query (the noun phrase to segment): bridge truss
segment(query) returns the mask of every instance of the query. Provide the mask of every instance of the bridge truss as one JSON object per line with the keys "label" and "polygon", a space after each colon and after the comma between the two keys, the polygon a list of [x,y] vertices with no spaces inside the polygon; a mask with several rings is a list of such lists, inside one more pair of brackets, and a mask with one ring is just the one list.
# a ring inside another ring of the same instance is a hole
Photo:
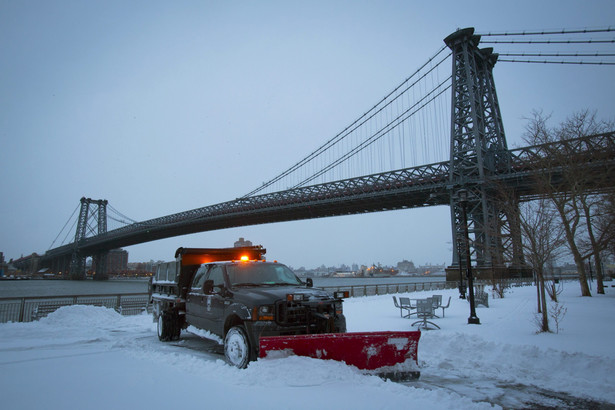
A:
{"label": "bridge truss", "polygon": [[[441,205],[450,205],[452,198],[458,195],[459,186],[450,183],[450,162],[442,162],[427,165],[343,180],[234,200],[131,224],[124,227],[81,239],[76,247],[74,243],[51,249],[43,257],[43,261],[47,264],[71,257],[76,248],[83,255],[92,255],[117,248],[160,239],[194,233],[249,225],[392,210]],[[604,176],[603,181],[615,181],[615,133],[607,133],[567,141],[521,148],[508,151],[510,167],[498,171],[488,179],[492,187],[504,186],[518,193],[520,200],[532,199],[540,194],[536,189],[536,178],[544,171],[537,166],[546,154],[556,149],[566,149],[570,156],[591,167]],[[466,179],[467,185],[488,185],[479,175]],[[555,180],[561,177],[562,170],[554,169],[552,173]],[[496,188],[487,191],[491,198],[496,195]]]}

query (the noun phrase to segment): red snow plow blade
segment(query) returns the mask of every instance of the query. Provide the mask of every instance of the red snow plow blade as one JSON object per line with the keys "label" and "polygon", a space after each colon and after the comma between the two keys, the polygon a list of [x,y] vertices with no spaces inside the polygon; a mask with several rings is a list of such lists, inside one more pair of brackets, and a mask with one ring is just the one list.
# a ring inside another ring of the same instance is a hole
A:
{"label": "red snow plow blade", "polygon": [[338,333],[261,337],[259,343],[259,358],[289,355],[306,356],[319,359],[341,361],[373,374],[377,374],[383,377],[398,380],[417,379],[420,374],[417,365],[417,349],[420,336],[420,331],[390,331],[382,332]]}

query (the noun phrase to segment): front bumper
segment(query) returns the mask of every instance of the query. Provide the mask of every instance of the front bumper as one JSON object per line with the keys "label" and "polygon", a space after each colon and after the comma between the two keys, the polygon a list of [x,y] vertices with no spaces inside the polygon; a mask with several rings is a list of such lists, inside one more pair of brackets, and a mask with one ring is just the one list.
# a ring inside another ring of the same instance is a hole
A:
{"label": "front bumper", "polygon": [[[321,332],[317,332],[313,326],[308,327],[307,325],[286,326],[282,326],[273,321],[245,321],[244,325],[246,329],[251,346],[254,346],[255,352],[258,353],[259,337],[278,336],[303,335],[313,333],[323,333]],[[344,315],[338,315],[333,321],[334,325],[334,329],[333,333],[346,333],[346,320]]]}

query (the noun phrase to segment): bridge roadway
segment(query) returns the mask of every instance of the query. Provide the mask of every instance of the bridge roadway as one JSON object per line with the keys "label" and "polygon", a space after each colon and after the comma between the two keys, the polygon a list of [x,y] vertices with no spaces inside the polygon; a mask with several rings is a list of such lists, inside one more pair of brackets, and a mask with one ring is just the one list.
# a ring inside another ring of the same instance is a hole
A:
{"label": "bridge roadway", "polygon": [[[432,164],[304,187],[238,199],[140,222],[85,239],[79,244],[78,249],[82,254],[91,255],[98,252],[180,235],[241,226],[401,209],[440,205],[450,205],[450,196],[459,188],[450,182],[450,163],[446,161]],[[612,187],[615,183],[615,132],[576,139],[567,142],[520,148],[509,151],[509,165],[488,180],[516,189],[522,197],[530,198],[536,195],[536,174],[544,171],[539,164],[554,149],[566,152],[566,164],[550,163],[552,182],[562,181],[563,170],[571,163],[575,163],[601,177],[595,179]],[[48,251],[42,258],[42,262],[69,256],[75,249],[74,244],[69,244]],[[480,184],[486,181],[477,180],[466,180],[465,184]]]}

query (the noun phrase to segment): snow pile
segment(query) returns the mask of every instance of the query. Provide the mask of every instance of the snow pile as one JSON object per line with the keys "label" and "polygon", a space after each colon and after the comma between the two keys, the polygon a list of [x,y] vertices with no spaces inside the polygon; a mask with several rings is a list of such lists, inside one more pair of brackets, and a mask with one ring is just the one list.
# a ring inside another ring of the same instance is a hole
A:
{"label": "snow pile", "polygon": [[[192,408],[207,406],[231,408],[348,408],[357,409],[423,407],[428,408],[491,408],[493,404],[508,407],[530,407],[534,404],[558,407],[583,406],[584,400],[615,403],[615,394],[610,386],[610,370],[615,367],[615,355],[610,347],[615,331],[609,315],[615,306],[615,292],[588,298],[579,297],[578,284],[566,283],[561,299],[567,311],[558,334],[537,334],[534,322],[535,290],[531,288],[514,288],[502,299],[490,299],[490,308],[478,307],[477,312],[482,325],[466,325],[470,306],[452,290],[408,294],[414,299],[442,293],[445,302],[451,296],[451,305],[443,318],[435,319],[442,329],[422,333],[418,349],[421,378],[415,382],[395,383],[362,373],[356,368],[337,362],[292,356],[257,360],[243,371],[224,364],[218,342],[202,338],[212,335],[191,329],[195,333],[183,333],[179,342],[163,343],[157,340],[151,315],[123,316],[110,309],[87,306],[64,307],[38,322],[0,324],[0,383],[3,393],[3,404],[8,408],[33,409],[60,409],[65,408],[100,409],[129,407],[159,409],[177,406]],[[344,305],[349,331],[409,330],[413,320],[401,318],[390,295],[348,299]]]}
{"label": "snow pile", "polygon": [[[560,324],[559,334],[537,334],[537,326],[534,319],[536,306],[536,292],[534,287],[511,288],[503,299],[493,299],[489,301],[490,308],[478,307],[477,313],[482,325],[468,325],[469,303],[459,299],[456,290],[436,292],[419,292],[409,295],[413,298],[427,297],[434,293],[443,294],[445,303],[451,295],[451,308],[445,310],[445,317],[433,320],[443,329],[423,332],[419,343],[418,356],[421,367],[421,382],[427,380],[446,383],[455,391],[469,396],[468,391],[453,386],[461,380],[471,380],[472,387],[483,390],[482,397],[494,400],[504,389],[492,389],[493,384],[528,386],[537,386],[542,390],[561,392],[577,397],[589,398],[615,403],[615,391],[611,386],[611,369],[615,368],[615,352],[610,342],[615,336],[615,326],[611,318],[615,303],[615,290],[607,287],[607,294],[581,298],[578,283],[566,282],[560,301],[567,311]],[[405,330],[398,325],[407,322],[391,315],[392,297],[378,296],[348,300],[344,307],[352,330]],[[372,305],[372,309],[363,308],[365,301]],[[523,403],[505,403],[513,407]]]}
{"label": "snow pile", "polygon": [[224,342],[222,338],[206,330],[195,328],[197,327],[191,326],[187,326],[189,327],[185,330],[187,331],[194,334],[204,338],[210,339],[215,341],[222,346]]}

